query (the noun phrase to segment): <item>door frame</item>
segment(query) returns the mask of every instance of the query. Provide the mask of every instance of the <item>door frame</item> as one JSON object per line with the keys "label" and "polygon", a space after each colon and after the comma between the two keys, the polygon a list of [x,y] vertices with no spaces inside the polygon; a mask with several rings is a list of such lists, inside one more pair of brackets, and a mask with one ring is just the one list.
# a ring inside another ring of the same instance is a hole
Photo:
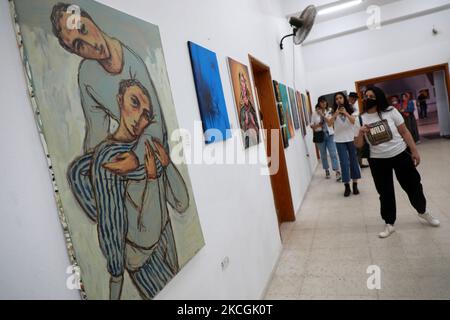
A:
{"label": "door frame", "polygon": [[[271,130],[278,130],[279,160],[279,164],[278,173],[269,176],[271,183],[277,217],[279,225],[284,222],[295,221],[295,212],[293,204],[291,190],[287,168],[284,146],[282,141],[282,137],[280,133],[280,124],[273,85],[273,80],[271,74],[270,67],[253,56],[249,54],[248,56],[250,64],[250,68],[255,88],[255,94],[260,116],[262,115],[261,127],[267,131],[267,138],[265,135],[264,144],[268,158],[272,153],[271,140]],[[265,90],[259,90],[263,82]],[[262,99],[261,91],[265,91]]]}
{"label": "door frame", "polygon": [[364,86],[372,85],[378,83],[383,82],[416,76],[434,72],[439,71],[444,71],[445,75],[447,91],[449,102],[450,107],[450,82],[449,63],[444,63],[442,64],[434,65],[422,68],[391,74],[373,78],[364,80],[356,81],[355,84],[356,91],[358,95],[358,102],[360,111],[362,111],[362,98],[360,95],[360,88]]}

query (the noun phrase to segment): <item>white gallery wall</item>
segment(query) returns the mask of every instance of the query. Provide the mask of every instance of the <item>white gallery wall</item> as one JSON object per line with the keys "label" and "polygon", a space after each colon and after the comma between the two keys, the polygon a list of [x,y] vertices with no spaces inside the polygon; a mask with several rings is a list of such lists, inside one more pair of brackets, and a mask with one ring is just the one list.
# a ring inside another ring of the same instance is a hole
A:
{"label": "white gallery wall", "polygon": [[[0,80],[1,111],[0,126],[2,156],[0,160],[0,212],[2,219],[0,226],[0,298],[79,299],[78,291],[66,289],[66,270],[69,264],[45,158],[34,121],[9,12],[7,1],[0,1],[0,29],[2,69]],[[281,250],[281,244],[269,176],[260,175],[261,165],[194,165],[188,165],[206,245],[157,296],[161,299],[256,299],[261,297]],[[197,0],[173,0],[164,2],[153,0],[102,0],[105,4],[159,26],[179,125],[191,131],[200,118],[187,45],[188,39],[217,53],[229,118],[232,128],[239,128],[226,61],[227,56],[248,65],[248,53],[270,66],[273,78],[304,93],[307,88],[306,71],[301,47],[293,47],[291,40],[286,41],[284,51],[279,50],[278,43],[282,36],[291,32],[278,0],[223,0],[219,1]],[[286,155],[294,206],[298,211],[317,163],[310,128],[305,141],[298,130],[286,151]],[[264,146],[260,145],[249,150],[237,149],[242,153],[265,155]],[[209,145],[209,151],[218,150],[231,141]],[[222,270],[221,263],[226,256],[229,260],[228,268]],[[307,149],[312,155],[307,158]]]}
{"label": "white gallery wall", "polygon": [[[303,47],[303,51],[309,84],[315,101],[320,95],[334,92],[340,90],[355,90],[355,81],[376,77],[448,62],[450,61],[450,0],[432,0],[428,1],[414,0],[402,0],[389,3],[380,7],[380,14],[382,25],[380,29],[370,30],[366,28],[362,31],[338,37],[332,37],[338,34],[365,26],[370,15],[363,11],[332,20],[322,22],[314,26],[310,36]],[[431,34],[434,26],[438,31],[437,35]],[[390,21],[389,25],[383,25],[383,21]]]}

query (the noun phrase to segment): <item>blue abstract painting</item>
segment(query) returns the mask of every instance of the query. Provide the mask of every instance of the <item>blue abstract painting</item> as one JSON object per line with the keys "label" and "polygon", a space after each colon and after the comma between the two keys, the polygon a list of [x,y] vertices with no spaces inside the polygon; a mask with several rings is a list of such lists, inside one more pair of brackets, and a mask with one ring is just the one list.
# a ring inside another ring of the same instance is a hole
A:
{"label": "blue abstract painting", "polygon": [[194,43],[189,41],[188,44],[193,72],[196,90],[206,143],[210,143],[225,140],[231,137],[229,118],[228,117],[216,54],[209,50]]}

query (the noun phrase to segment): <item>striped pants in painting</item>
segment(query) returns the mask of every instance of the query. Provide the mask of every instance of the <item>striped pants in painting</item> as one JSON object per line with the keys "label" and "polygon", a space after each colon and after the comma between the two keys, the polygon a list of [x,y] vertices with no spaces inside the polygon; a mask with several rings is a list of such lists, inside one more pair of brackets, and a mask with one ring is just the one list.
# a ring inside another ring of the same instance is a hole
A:
{"label": "striped pants in painting", "polygon": [[[159,240],[154,249],[150,254],[145,263],[135,271],[129,270],[129,273],[133,282],[137,288],[140,294],[143,299],[151,299],[174,277],[178,270],[174,270],[169,266],[174,265],[169,262],[170,257],[167,252],[169,250],[174,249],[174,244],[173,231],[170,222],[168,222],[162,232]],[[175,265],[179,265],[177,261]]]}
{"label": "striped pants in painting", "polygon": [[89,219],[96,223],[97,220],[96,201],[94,195],[91,180],[91,174],[90,170],[93,156],[93,153],[88,153],[74,160],[70,165],[67,172],[67,178],[70,187],[75,198]]}
{"label": "striped pants in painting", "polygon": [[[134,144],[129,143],[105,142],[96,149],[95,154],[89,153],[78,158],[70,166],[68,172],[68,179],[74,196],[89,218],[97,224],[99,243],[103,254],[107,262],[107,270],[112,276],[117,277],[123,274],[126,268],[127,252],[126,247],[131,245],[126,245],[127,223],[127,216],[125,202],[126,185],[128,180],[146,180],[145,169],[142,165],[135,171],[123,176],[118,176],[103,168],[102,164],[110,161],[119,154],[130,151]],[[142,297],[146,299],[152,299],[178,271],[178,261],[170,261],[170,255],[167,254],[168,250],[175,250],[175,245],[172,228],[169,220],[163,229],[159,241],[151,251],[134,248],[133,252],[141,252],[145,261],[143,265],[137,269],[128,270],[132,280]],[[157,160],[158,177],[161,176],[163,170],[161,164]]]}

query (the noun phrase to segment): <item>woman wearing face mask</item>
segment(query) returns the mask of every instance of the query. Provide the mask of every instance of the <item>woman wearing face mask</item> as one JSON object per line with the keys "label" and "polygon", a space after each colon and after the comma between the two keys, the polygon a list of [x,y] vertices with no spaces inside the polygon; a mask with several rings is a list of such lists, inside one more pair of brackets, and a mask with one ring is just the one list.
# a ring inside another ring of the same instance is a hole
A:
{"label": "woman wearing face mask", "polygon": [[420,175],[416,168],[420,163],[420,157],[413,138],[406,126],[403,117],[395,108],[389,105],[383,91],[376,87],[369,87],[365,93],[365,109],[361,116],[363,125],[357,121],[355,125],[355,143],[356,147],[362,147],[365,139],[370,146],[370,157],[369,162],[372,175],[377,191],[380,197],[381,215],[386,224],[384,231],[379,234],[379,238],[385,238],[389,236],[395,231],[394,226],[396,219],[396,206],[393,175],[394,170],[398,181],[403,189],[407,194],[412,205],[418,213],[419,218],[431,225],[436,227],[440,225],[440,221],[428,213]]}
{"label": "woman wearing face mask", "polygon": [[322,166],[326,173],[326,178],[330,180],[330,174],[327,151],[327,149],[332,161],[332,168],[336,174],[336,180],[340,182],[341,176],[339,169],[339,165],[337,157],[335,141],[334,140],[334,132],[330,118],[331,118],[330,109],[329,109],[327,100],[323,97],[320,97],[316,106],[315,111],[312,116],[311,123],[311,128],[317,133],[323,133],[323,138],[321,142],[315,142],[320,152],[320,156],[322,161]]}
{"label": "woman wearing face mask", "polygon": [[355,111],[349,103],[345,94],[341,92],[334,94],[334,100],[333,115],[330,122],[334,125],[335,139],[338,154],[342,173],[342,181],[345,186],[344,196],[349,197],[351,193],[350,184],[350,179],[353,179],[353,192],[355,195],[359,194],[358,185],[358,179],[361,179],[361,175],[356,148],[354,144],[354,137]]}

